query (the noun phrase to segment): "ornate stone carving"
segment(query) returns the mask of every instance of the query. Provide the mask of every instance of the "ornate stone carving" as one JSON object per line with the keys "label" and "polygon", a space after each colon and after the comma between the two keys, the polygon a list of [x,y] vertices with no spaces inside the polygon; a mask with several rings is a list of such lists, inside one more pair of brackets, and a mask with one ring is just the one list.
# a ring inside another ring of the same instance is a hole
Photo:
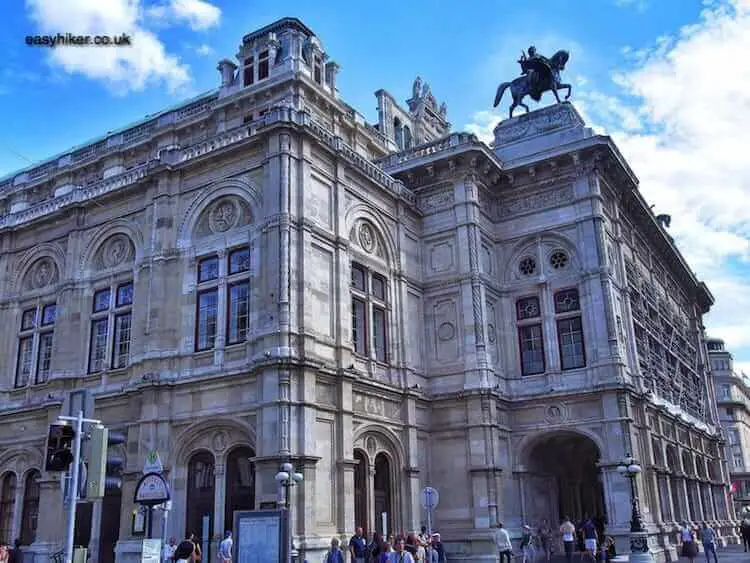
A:
{"label": "ornate stone carving", "polygon": [[132,245],[130,240],[125,234],[116,234],[108,239],[105,244],[102,251],[102,262],[105,268],[112,268],[118,266],[132,258]]}
{"label": "ornate stone carving", "polygon": [[487,338],[490,343],[494,343],[496,339],[496,334],[495,327],[493,323],[488,323],[487,328]]}
{"label": "ornate stone carving", "polygon": [[221,233],[229,231],[237,225],[240,217],[240,209],[236,200],[227,198],[220,200],[214,204],[209,214],[209,227],[213,233]]}
{"label": "ornate stone carving", "polygon": [[215,451],[220,452],[224,451],[226,449],[228,442],[228,437],[226,432],[222,431],[219,431],[214,434],[212,441],[212,445]]}
{"label": "ornate stone carving", "polygon": [[503,202],[499,206],[498,215],[501,217],[507,217],[512,215],[530,212],[543,208],[549,208],[561,205],[570,201],[573,199],[573,189],[571,185],[565,187],[544,192]]}
{"label": "ornate stone carving", "polygon": [[377,451],[377,443],[376,439],[372,436],[368,436],[365,441],[367,454],[368,453],[373,459]]}
{"label": "ornate stone carving", "polygon": [[506,144],[554,130],[577,126],[583,126],[583,122],[570,104],[559,104],[534,113],[521,116],[516,120],[509,120],[500,122],[494,131],[495,141],[495,146]]}
{"label": "ornate stone carving", "polygon": [[449,186],[441,190],[419,198],[418,206],[423,212],[427,212],[453,204],[455,195],[453,186]]}
{"label": "ornate stone carving", "polygon": [[455,327],[452,323],[444,322],[439,326],[438,331],[438,338],[442,341],[447,341],[452,340],[455,336]]}
{"label": "ornate stone carving", "polygon": [[27,286],[31,289],[40,289],[50,285],[57,279],[57,268],[54,262],[51,258],[45,257],[38,260],[32,268],[27,278]]}
{"label": "ornate stone carving", "polygon": [[545,412],[545,418],[548,422],[553,423],[561,422],[567,418],[567,411],[563,404],[556,404],[548,406]]}
{"label": "ornate stone carving", "polygon": [[365,221],[359,224],[358,235],[359,244],[366,252],[371,253],[375,250],[375,233],[371,225]]}

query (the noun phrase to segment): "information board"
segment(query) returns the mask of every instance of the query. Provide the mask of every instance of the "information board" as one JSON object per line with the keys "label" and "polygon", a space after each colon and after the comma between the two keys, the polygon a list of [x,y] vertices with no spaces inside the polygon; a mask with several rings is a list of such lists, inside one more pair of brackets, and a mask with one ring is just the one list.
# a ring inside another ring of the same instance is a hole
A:
{"label": "information board", "polygon": [[162,539],[144,539],[142,546],[141,563],[161,563],[161,547]]}
{"label": "information board", "polygon": [[235,511],[234,516],[234,531],[236,555],[235,559],[236,563],[286,563],[285,545],[287,514],[286,510],[257,510],[255,511]]}

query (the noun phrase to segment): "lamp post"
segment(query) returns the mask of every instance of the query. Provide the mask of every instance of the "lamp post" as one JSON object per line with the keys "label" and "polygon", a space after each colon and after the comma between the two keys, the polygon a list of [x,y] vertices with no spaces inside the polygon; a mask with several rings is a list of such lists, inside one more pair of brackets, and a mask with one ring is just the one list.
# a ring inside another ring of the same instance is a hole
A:
{"label": "lamp post", "polygon": [[629,480],[631,497],[630,547],[631,552],[630,557],[630,562],[649,563],[654,561],[653,554],[649,551],[648,534],[643,524],[639,504],[636,480],[637,476],[642,472],[642,468],[632,456],[628,453],[617,468],[618,473]]}
{"label": "lamp post", "polygon": [[284,490],[284,507],[286,511],[287,527],[287,536],[286,559],[287,563],[291,563],[294,549],[292,538],[291,498],[291,488],[304,479],[302,473],[294,472],[293,464],[286,462],[281,465],[281,470],[275,475],[275,479]]}

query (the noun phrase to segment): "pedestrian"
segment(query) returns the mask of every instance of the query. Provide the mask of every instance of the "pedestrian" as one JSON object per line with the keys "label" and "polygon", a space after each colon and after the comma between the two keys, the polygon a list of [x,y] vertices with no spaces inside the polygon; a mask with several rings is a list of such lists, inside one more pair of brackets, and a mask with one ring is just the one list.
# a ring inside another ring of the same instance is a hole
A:
{"label": "pedestrian", "polygon": [[218,554],[218,559],[220,563],[231,563],[232,559],[232,550],[233,546],[232,533],[231,531],[226,531],[225,534],[224,539],[221,541]]}
{"label": "pedestrian", "polygon": [[372,540],[369,545],[368,548],[370,560],[373,563],[378,563],[380,554],[382,549],[383,539],[381,534],[374,531]]}
{"label": "pedestrian", "polygon": [[711,563],[710,556],[713,553],[714,563],[718,563],[718,559],[716,549],[716,532],[704,521],[702,524],[702,528],[700,531],[700,538],[703,545],[707,563]]}
{"label": "pedestrian", "polygon": [[740,527],[740,532],[745,553],[750,549],[750,515],[746,515],[741,522]]}
{"label": "pedestrian", "polygon": [[560,526],[559,531],[562,537],[565,555],[567,563],[572,563],[573,552],[575,543],[575,539],[576,529],[575,525],[571,522],[569,517],[565,516]]}
{"label": "pedestrian", "polygon": [[335,537],[331,539],[330,548],[326,554],[325,563],[344,563],[344,556],[342,551],[340,548],[340,543],[339,539]]}
{"label": "pedestrian", "polygon": [[355,534],[349,541],[349,549],[352,563],[366,563],[367,551],[367,544],[362,527],[356,527]]}
{"label": "pedestrian", "polygon": [[389,558],[388,563],[415,563],[413,556],[409,552],[405,550],[405,540],[402,536],[396,539],[395,547],[395,551],[389,554]]}
{"label": "pedestrian", "polygon": [[189,534],[187,538],[180,543],[176,548],[174,554],[174,560],[178,563],[191,563],[195,561],[195,554],[197,547],[193,540],[195,534]]}
{"label": "pedestrian", "polygon": [[391,555],[394,551],[391,542],[383,542],[378,560],[374,563],[389,563]]}
{"label": "pedestrian", "polygon": [[496,545],[500,558],[500,563],[503,563],[505,559],[507,563],[511,563],[512,549],[512,545],[508,531],[504,528],[502,523],[500,522],[496,525],[495,538]]}
{"label": "pedestrian", "polygon": [[163,559],[165,563],[170,563],[174,561],[174,557],[176,549],[177,549],[176,538],[173,536],[169,538],[168,543],[164,546],[163,555]]}
{"label": "pedestrian", "polygon": [[582,532],[584,540],[584,550],[581,555],[581,561],[584,555],[588,555],[594,562],[596,558],[598,539],[596,527],[592,519],[587,518],[582,527]]}
{"label": "pedestrian", "polygon": [[534,563],[536,558],[536,551],[534,547],[531,529],[529,525],[524,525],[520,542],[520,547],[522,554],[522,563]]}
{"label": "pedestrian", "polygon": [[537,531],[537,535],[539,540],[540,546],[546,558],[546,563],[550,563],[553,551],[553,532],[549,525],[548,521],[545,518],[542,522]]}
{"label": "pedestrian", "polygon": [[686,521],[683,521],[680,529],[679,536],[681,547],[680,553],[682,557],[686,557],[691,563],[693,563],[698,553],[698,548],[695,539],[693,531],[688,525]]}
{"label": "pedestrian", "polygon": [[429,563],[447,563],[447,559],[442,541],[439,533],[433,533],[432,536],[430,549],[431,559]]}

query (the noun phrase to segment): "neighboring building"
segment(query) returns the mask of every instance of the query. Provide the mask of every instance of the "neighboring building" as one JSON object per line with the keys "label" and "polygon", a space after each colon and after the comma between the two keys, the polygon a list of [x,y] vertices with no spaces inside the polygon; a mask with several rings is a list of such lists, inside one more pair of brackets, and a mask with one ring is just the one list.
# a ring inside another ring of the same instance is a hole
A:
{"label": "neighboring building", "polygon": [[737,513],[745,506],[750,506],[750,378],[734,371],[732,354],[725,349],[724,340],[711,338],[707,342],[711,373],[713,376],[720,421],[725,433],[726,441],[726,457],[732,485],[732,495]]}
{"label": "neighboring building", "polygon": [[610,138],[593,134],[567,102],[501,122],[492,149],[468,133],[450,133],[446,109],[418,79],[406,108],[379,90],[379,125],[371,126],[336,95],[337,68],[310,29],[296,19],[284,19],[244,37],[235,63],[220,61],[221,87],[0,181],[0,343],[0,540],[20,536],[41,559],[60,548],[64,526],[59,475],[42,473],[46,426],[60,414],[82,409],[128,437],[113,453],[125,458],[124,484],[99,503],[79,507],[77,543],[88,544],[101,563],[138,561],[141,539],[135,534],[133,494],[147,454],[158,450],[174,495],[166,535],[200,532],[202,516],[209,513],[212,538],[231,525],[233,510],[273,506],[280,497],[274,474],[289,459],[305,477],[293,491],[295,544],[309,561],[318,561],[333,535],[347,537],[357,525],[377,529],[416,530],[425,520],[418,493],[427,484],[441,491],[434,519],[453,561],[495,561],[490,526],[500,519],[516,534],[523,523],[601,515],[626,552],[631,502],[628,484],[615,470],[628,452],[645,468],[637,483],[656,558],[674,557],[676,522],[708,520],[726,539],[734,534],[712,382],[708,375],[702,320],[714,298],[695,276],[637,189],[637,180]]}

